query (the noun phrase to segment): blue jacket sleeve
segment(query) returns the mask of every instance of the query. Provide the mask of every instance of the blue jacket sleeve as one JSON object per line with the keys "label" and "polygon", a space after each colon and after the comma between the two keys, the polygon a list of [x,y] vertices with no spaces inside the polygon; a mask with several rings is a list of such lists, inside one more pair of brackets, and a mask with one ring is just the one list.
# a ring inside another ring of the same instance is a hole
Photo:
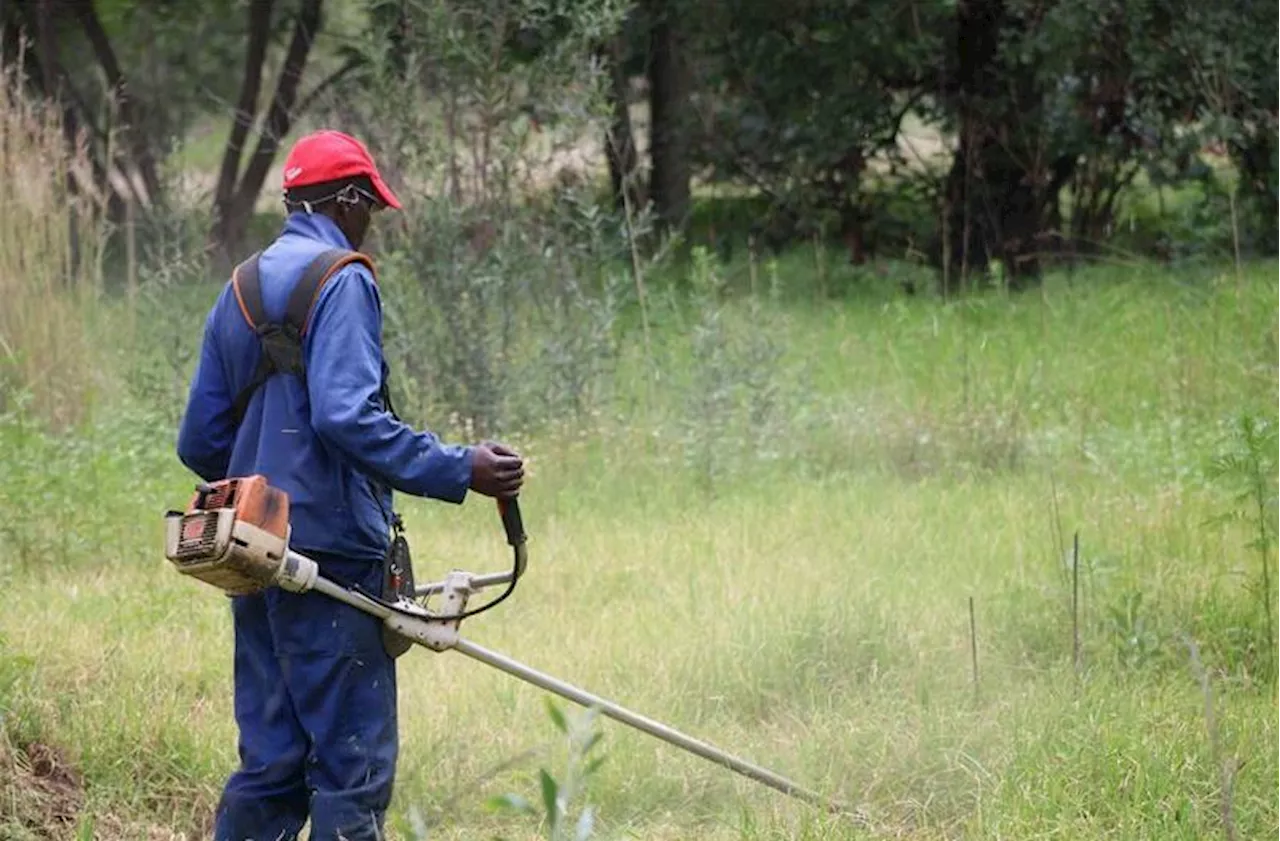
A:
{"label": "blue jacket sleeve", "polygon": [[307,330],[305,353],[312,426],[319,437],[365,475],[404,493],[459,503],[463,501],[471,481],[472,448],[446,445],[428,431],[417,432],[382,407],[379,398],[382,377],[381,304],[375,282],[365,266],[349,265],[333,276],[324,286]]}
{"label": "blue jacket sleeve", "polygon": [[232,401],[217,343],[214,327],[217,312],[225,301],[225,297],[212,309],[206,322],[200,356],[190,387],[187,405],[180,426],[177,444],[177,454],[182,463],[207,482],[225,479],[234,443],[235,425],[232,415]]}

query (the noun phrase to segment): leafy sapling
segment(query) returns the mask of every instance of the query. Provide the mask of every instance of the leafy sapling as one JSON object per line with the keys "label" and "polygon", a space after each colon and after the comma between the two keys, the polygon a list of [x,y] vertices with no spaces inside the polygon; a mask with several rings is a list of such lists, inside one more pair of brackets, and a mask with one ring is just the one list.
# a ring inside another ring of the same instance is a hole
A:
{"label": "leafy sapling", "polygon": [[558,779],[545,767],[539,770],[539,795],[537,805],[521,794],[509,793],[490,799],[487,805],[495,811],[514,812],[537,820],[548,841],[584,841],[596,837],[596,810],[587,798],[588,783],[603,763],[605,755],[592,755],[603,734],[596,728],[597,710],[588,709],[576,716],[567,716],[554,701],[547,700],[547,712],[554,726],[566,739],[567,754],[563,770]]}

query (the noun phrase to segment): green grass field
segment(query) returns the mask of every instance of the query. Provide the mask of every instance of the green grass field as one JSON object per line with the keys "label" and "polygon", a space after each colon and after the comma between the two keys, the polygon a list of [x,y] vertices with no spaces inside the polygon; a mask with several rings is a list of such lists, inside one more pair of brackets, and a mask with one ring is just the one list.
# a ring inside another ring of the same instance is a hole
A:
{"label": "green grass field", "polygon": [[[865,823],[829,817],[611,721],[599,724],[605,761],[586,792],[598,815],[596,837],[652,839],[1179,839],[1272,837],[1277,827],[1276,655],[1267,620],[1275,621],[1275,443],[1242,444],[1237,422],[1247,416],[1274,434],[1277,410],[1277,267],[1274,261],[1245,269],[1100,268],[1049,278],[1043,289],[1010,298],[994,292],[959,304],[867,292],[828,300],[797,293],[764,312],[735,297],[703,318],[654,305],[656,367],[644,363],[638,331],[627,332],[610,402],[577,423],[513,437],[532,460],[523,506],[531,553],[530,573],[508,604],[463,626],[467,637],[680,728],[862,809]],[[0,838],[198,838],[235,759],[229,614],[224,597],[169,570],[161,552],[162,512],[185,502],[192,481],[172,456],[172,411],[109,387],[91,425],[73,436],[48,436],[13,412],[0,418],[0,570],[7,585],[0,621]],[[390,838],[542,838],[535,821],[486,809],[485,799],[514,791],[537,801],[539,767],[563,774],[564,748],[539,691],[457,655],[413,651],[400,661],[402,756]],[[451,567],[490,572],[508,563],[496,516],[487,500],[458,507],[404,500],[419,578],[439,578]],[[1209,470],[1215,456],[1235,453],[1234,470],[1257,459],[1267,481],[1256,494]],[[103,347],[115,384],[145,364],[137,347]],[[1079,669],[1073,662],[1071,542],[1079,534]],[[215,289],[195,290],[182,317],[197,325]],[[784,287],[806,271],[799,257],[779,268]],[[1265,560],[1251,543],[1264,529],[1270,590],[1260,589]],[[763,341],[778,357],[753,367],[751,349]]]}

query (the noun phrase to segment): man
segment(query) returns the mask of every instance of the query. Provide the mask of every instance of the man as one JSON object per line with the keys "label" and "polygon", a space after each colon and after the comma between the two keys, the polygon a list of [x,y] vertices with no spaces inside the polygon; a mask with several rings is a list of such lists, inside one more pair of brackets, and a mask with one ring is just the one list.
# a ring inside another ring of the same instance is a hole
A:
{"label": "man", "polygon": [[[265,343],[254,330],[245,288],[254,265],[262,315],[273,325],[284,321],[291,293],[317,256],[333,248],[358,251],[376,210],[401,207],[361,142],[337,131],[321,131],[298,140],[284,166],[284,199],[288,216],[280,236],[255,260],[241,265],[210,313],[176,448],[182,462],[206,481],[261,473],[291,499],[291,547],[317,560],[324,575],[375,593],[383,592],[383,563],[390,543],[392,490],[461,504],[468,490],[495,497],[514,497],[523,482],[522,459],[502,445],[448,446],[428,431],[415,431],[395,417],[386,400],[379,291],[369,264],[358,261],[342,264],[316,290],[301,339],[302,371],[260,375]],[[216,813],[215,841],[278,841],[295,838],[309,816],[312,839],[355,841],[379,838],[392,789],[398,746],[394,658],[384,648],[380,621],[317,593],[295,594],[272,588],[256,595],[233,597],[235,714],[239,730],[240,768],[228,779]]]}

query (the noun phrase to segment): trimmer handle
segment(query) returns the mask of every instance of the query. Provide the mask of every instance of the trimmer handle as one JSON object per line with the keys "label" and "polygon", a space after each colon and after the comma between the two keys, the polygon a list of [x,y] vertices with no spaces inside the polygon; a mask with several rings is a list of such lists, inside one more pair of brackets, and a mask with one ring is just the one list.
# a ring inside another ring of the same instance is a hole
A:
{"label": "trimmer handle", "polygon": [[516,577],[523,575],[527,564],[526,536],[523,525],[518,499],[514,497],[508,499],[497,499],[498,509],[508,543],[513,549],[515,555]]}
{"label": "trimmer handle", "polygon": [[498,499],[497,504],[501,520],[505,531],[508,544],[513,547],[523,545],[527,539],[524,531],[518,499],[514,497],[509,499]]}

